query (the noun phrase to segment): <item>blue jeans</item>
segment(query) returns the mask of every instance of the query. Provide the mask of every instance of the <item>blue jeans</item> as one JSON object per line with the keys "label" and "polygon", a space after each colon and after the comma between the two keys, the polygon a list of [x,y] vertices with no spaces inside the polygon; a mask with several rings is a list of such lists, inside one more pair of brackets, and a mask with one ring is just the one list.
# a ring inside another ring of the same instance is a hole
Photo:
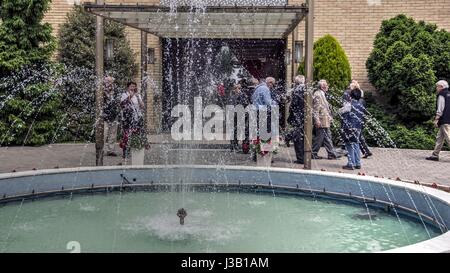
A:
{"label": "blue jeans", "polygon": [[346,143],[345,146],[348,153],[347,158],[348,156],[348,161],[347,166],[355,167],[357,166],[361,166],[361,157],[359,145],[358,143],[353,142],[351,143]]}
{"label": "blue jeans", "polygon": [[[348,156],[348,161],[347,166],[355,167],[357,166],[361,166],[361,156],[359,144],[358,142],[346,142],[345,145],[346,149],[348,153],[347,158]],[[359,139],[360,131],[361,130],[358,130],[354,132],[356,135],[356,139]]]}

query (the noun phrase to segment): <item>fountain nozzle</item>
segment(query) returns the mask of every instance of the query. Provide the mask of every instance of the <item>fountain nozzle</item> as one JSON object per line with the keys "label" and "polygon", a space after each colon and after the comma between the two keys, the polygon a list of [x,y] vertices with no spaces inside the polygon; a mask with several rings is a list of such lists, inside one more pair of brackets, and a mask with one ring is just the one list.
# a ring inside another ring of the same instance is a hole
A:
{"label": "fountain nozzle", "polygon": [[177,213],[177,215],[180,219],[180,225],[184,225],[184,219],[187,215],[187,213],[185,209],[184,208],[180,208]]}

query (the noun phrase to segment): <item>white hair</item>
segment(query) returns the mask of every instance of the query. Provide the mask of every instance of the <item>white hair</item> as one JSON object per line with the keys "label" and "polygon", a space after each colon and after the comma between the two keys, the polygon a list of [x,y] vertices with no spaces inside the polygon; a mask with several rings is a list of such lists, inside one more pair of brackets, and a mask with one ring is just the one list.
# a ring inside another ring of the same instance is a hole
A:
{"label": "white hair", "polygon": [[294,83],[300,84],[304,84],[305,82],[305,76],[301,75],[297,75],[294,80],[296,82]]}
{"label": "white hair", "polygon": [[444,80],[441,80],[437,82],[436,85],[439,85],[443,87],[444,88],[449,88],[449,86],[448,82]]}
{"label": "white hair", "polygon": [[318,82],[318,87],[320,88],[325,84],[327,84],[327,81],[323,79]]}
{"label": "white hair", "polygon": [[271,77],[267,77],[265,81],[267,84],[269,81],[274,83],[274,85],[276,81],[275,78]]}

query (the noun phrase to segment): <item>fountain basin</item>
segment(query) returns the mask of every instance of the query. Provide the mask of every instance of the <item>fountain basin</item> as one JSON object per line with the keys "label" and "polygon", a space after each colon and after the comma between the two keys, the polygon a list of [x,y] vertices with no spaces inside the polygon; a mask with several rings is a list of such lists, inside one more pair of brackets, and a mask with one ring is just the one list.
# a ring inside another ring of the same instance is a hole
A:
{"label": "fountain basin", "polygon": [[[285,196],[301,196],[316,200],[328,200],[358,204],[358,211],[376,208],[392,213],[394,211],[403,217],[416,218],[418,223],[432,227],[439,232],[432,232],[431,240],[420,239],[418,243],[388,250],[394,252],[444,252],[450,250],[450,235],[447,230],[450,223],[450,194],[431,188],[386,179],[322,172],[273,168],[229,167],[218,168],[213,166],[115,166],[113,167],[103,167],[45,170],[3,174],[0,175],[0,203],[21,202],[25,199],[36,199],[58,195],[71,195],[75,193],[112,192],[116,193],[141,190],[149,191],[151,195],[158,191],[167,194],[174,192],[184,192],[188,195],[192,192],[224,192],[231,196],[247,194],[241,201],[262,198],[261,194],[269,194],[270,198],[261,202],[275,201],[272,205],[283,204]],[[174,205],[173,217],[177,222],[176,211],[178,204],[174,204],[174,198],[167,203]],[[316,249],[320,252],[327,251],[335,252],[346,251],[338,249]],[[258,249],[243,249],[234,251],[258,252]],[[291,250],[279,248],[272,251],[302,251],[302,249]],[[295,218],[295,213],[286,218],[279,220],[289,222],[291,218]],[[158,233],[154,226],[150,226],[150,232]],[[269,247],[259,251],[272,252]],[[225,230],[229,229],[221,223],[217,223]],[[159,210],[159,213],[170,213],[170,211]],[[205,251],[204,247],[192,251]],[[219,247],[210,251],[222,251]],[[174,248],[173,251],[187,251]],[[155,222],[165,222],[162,218]],[[303,249],[308,252],[317,250]],[[194,210],[193,219],[195,220],[196,214]],[[400,235],[403,230],[396,230]],[[223,202],[229,205],[234,202]],[[188,210],[187,224],[190,215]],[[306,206],[298,203],[298,207]],[[230,209],[236,212],[236,207]],[[381,250],[375,247],[373,251]],[[353,251],[368,251],[363,249]],[[4,209],[11,204],[0,209]]]}

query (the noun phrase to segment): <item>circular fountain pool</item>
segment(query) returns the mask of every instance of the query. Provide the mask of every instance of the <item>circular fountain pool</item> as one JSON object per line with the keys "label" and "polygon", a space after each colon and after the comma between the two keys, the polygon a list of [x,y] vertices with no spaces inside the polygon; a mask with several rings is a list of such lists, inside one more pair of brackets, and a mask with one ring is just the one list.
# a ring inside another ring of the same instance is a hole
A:
{"label": "circular fountain pool", "polygon": [[[74,246],[83,252],[369,252],[390,250],[409,251],[446,251],[449,247],[449,235],[447,231],[450,215],[448,194],[429,188],[392,181],[338,174],[303,171],[233,167],[222,169],[200,166],[147,167],[115,167],[50,170],[0,175],[0,252],[67,252]],[[184,225],[180,225],[177,212],[182,206],[187,212]]]}
{"label": "circular fountain pool", "polygon": [[[226,192],[155,192],[113,193],[98,195],[80,195],[55,199],[23,202],[14,205],[10,204],[1,208],[0,233],[2,251],[11,252],[29,251],[34,252],[66,252],[67,242],[78,241],[81,251],[86,252],[298,252],[367,252],[391,249],[426,240],[440,234],[439,230],[406,218],[398,218],[378,210],[375,215],[371,209],[371,217],[361,219],[360,214],[366,212],[365,206],[351,205],[318,198],[308,198],[264,193]],[[176,212],[179,207],[185,207],[188,214],[184,225],[180,225]]]}

